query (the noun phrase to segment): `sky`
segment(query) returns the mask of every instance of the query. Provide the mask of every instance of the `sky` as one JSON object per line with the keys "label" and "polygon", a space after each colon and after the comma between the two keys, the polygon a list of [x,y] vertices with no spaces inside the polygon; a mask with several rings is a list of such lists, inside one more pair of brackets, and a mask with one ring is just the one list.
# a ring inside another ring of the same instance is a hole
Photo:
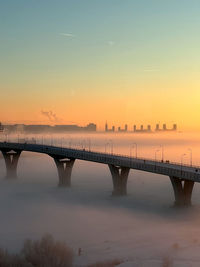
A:
{"label": "sky", "polygon": [[[76,123],[80,125],[85,125],[90,122],[96,123],[99,129],[103,128],[106,121],[110,125],[123,126],[126,122],[130,128],[134,124],[148,124],[165,123],[169,126],[176,122],[180,130],[200,130],[199,104],[200,94],[200,55],[199,51],[200,43],[200,0],[194,0],[55,0],[0,0],[0,93],[1,98],[0,113],[0,121],[7,123],[48,123],[55,124]],[[50,121],[44,112],[49,112],[54,115]]]}

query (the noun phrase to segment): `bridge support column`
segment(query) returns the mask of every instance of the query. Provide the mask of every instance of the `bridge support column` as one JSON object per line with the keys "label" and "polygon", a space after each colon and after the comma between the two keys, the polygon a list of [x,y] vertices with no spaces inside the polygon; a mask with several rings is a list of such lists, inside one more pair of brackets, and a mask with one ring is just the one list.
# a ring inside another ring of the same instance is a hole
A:
{"label": "bridge support column", "polygon": [[191,200],[193,187],[194,185],[194,181],[186,180],[181,179],[176,177],[170,177],[171,182],[173,187],[175,198],[175,205],[178,206],[187,206],[191,205]]}
{"label": "bridge support column", "polygon": [[57,167],[58,172],[59,180],[58,186],[63,187],[70,187],[71,185],[71,176],[72,170],[75,160],[76,159],[63,159],[55,158],[54,156],[54,160]]}
{"label": "bridge support column", "polygon": [[7,174],[6,173],[6,178],[10,179],[11,178],[17,178],[17,168],[18,162],[21,152],[22,151],[16,151],[12,152],[6,151],[2,151],[3,156],[5,161],[6,166],[6,170]]}
{"label": "bridge support column", "polygon": [[120,167],[112,165],[108,165],[112,176],[113,184],[113,190],[112,195],[115,196],[123,196],[127,194],[127,184],[128,176],[130,169],[131,168],[124,167]]}

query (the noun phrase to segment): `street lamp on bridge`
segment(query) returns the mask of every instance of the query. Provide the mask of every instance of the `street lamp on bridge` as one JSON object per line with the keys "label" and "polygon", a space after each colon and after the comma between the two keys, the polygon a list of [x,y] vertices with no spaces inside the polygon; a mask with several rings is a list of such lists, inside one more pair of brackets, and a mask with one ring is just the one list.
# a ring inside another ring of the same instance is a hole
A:
{"label": "street lamp on bridge", "polygon": [[160,149],[156,149],[155,154],[155,163],[157,160],[157,153],[160,152]]}
{"label": "street lamp on bridge", "polygon": [[181,155],[181,171],[182,173],[183,162],[183,158],[187,155],[185,153]]}
{"label": "street lamp on bridge", "polygon": [[164,160],[164,146],[162,145],[160,145],[162,154],[162,163]]}
{"label": "street lamp on bridge", "polygon": [[112,139],[109,139],[105,144],[105,153],[107,153],[107,146],[110,146],[111,154],[113,154],[113,143]]}
{"label": "street lamp on bridge", "polygon": [[137,143],[132,143],[130,147],[130,157],[132,157],[132,149],[136,148],[135,149],[135,158],[137,158]]}
{"label": "street lamp on bridge", "polygon": [[190,166],[192,166],[192,161],[193,157],[192,150],[191,148],[188,148],[188,150],[190,153]]}

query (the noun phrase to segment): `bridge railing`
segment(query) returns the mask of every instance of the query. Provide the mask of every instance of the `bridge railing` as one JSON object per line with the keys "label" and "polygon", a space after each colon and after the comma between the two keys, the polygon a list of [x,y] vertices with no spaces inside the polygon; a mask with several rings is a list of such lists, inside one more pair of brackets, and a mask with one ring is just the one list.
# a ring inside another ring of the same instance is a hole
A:
{"label": "bridge railing", "polygon": [[175,165],[180,167],[180,169],[184,167],[196,169],[200,169],[200,166],[196,165],[191,165],[183,163],[172,161],[166,160],[166,161],[151,159],[153,158],[135,157],[130,157],[129,155],[116,153],[106,152],[97,151],[86,148],[81,148],[83,149],[78,148],[62,146],[62,147],[57,146],[49,144],[47,145],[41,142],[41,143],[36,141],[36,139],[34,142],[30,142],[33,140],[25,140],[25,142],[17,142],[5,141],[1,143],[14,144],[18,144],[27,145],[25,144],[34,145],[39,145],[45,147],[49,147],[57,149],[59,149],[63,152],[64,149],[73,150],[73,151],[82,152],[86,152],[93,153],[104,156],[106,155],[108,156],[119,157],[123,159],[129,160],[130,162],[134,160],[143,161],[142,163],[145,164],[150,163],[155,165],[161,163],[169,166],[170,165]]}

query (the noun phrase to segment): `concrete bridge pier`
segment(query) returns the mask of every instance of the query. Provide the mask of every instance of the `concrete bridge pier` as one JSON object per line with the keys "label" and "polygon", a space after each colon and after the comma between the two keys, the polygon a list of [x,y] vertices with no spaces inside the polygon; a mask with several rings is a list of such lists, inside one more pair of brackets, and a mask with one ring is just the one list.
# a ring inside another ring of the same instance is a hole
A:
{"label": "concrete bridge pier", "polygon": [[10,179],[11,178],[17,178],[17,168],[18,162],[21,152],[22,151],[12,151],[14,152],[6,151],[2,150],[2,152],[5,162],[6,166],[6,170],[7,174],[6,173],[6,178]]}
{"label": "concrete bridge pier", "polygon": [[62,159],[54,157],[53,156],[56,165],[57,167],[58,172],[59,180],[58,186],[63,187],[70,187],[71,185],[71,178],[72,170],[75,160],[76,159]]}
{"label": "concrete bridge pier", "polygon": [[174,176],[170,177],[171,182],[173,187],[175,198],[175,203],[173,203],[177,206],[190,206],[191,204],[192,192],[194,184],[194,181],[181,179],[182,178],[172,177]]}
{"label": "concrete bridge pier", "polygon": [[113,190],[112,195],[115,196],[123,196],[127,194],[127,182],[130,169],[131,168],[124,167],[120,167],[112,165],[108,164],[112,176],[113,184]]}

